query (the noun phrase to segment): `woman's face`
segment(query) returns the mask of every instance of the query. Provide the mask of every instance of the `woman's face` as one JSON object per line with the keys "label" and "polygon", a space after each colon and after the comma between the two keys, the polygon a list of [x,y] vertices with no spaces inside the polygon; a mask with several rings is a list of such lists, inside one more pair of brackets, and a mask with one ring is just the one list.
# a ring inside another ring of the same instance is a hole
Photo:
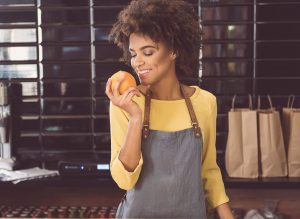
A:
{"label": "woman's face", "polygon": [[175,76],[175,59],[176,57],[173,52],[168,49],[164,43],[160,42],[157,43],[147,36],[135,33],[131,33],[129,40],[129,49],[131,56],[131,65],[140,79],[141,84],[148,85],[160,82],[162,79]]}

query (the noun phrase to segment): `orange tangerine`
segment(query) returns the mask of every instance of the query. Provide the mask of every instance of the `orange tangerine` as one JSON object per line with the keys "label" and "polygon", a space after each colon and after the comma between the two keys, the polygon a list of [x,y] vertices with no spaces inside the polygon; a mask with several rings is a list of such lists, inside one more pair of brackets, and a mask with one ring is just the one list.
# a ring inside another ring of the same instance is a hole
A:
{"label": "orange tangerine", "polygon": [[111,84],[111,88],[113,89],[116,84],[116,83],[122,76],[122,74],[124,74],[124,78],[121,83],[119,87],[119,91],[121,95],[122,94],[130,87],[135,87],[137,86],[135,78],[128,72],[124,71],[119,71],[115,73],[114,73],[111,78],[112,83]]}

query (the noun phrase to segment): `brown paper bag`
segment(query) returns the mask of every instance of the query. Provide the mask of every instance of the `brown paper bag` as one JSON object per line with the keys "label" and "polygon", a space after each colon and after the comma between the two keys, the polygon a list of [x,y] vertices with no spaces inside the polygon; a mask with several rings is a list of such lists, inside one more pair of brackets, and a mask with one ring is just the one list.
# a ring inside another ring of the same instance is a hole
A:
{"label": "brown paper bag", "polygon": [[283,108],[283,123],[284,127],[283,131],[285,138],[285,140],[287,147],[286,147],[288,152],[287,157],[288,155],[288,173],[289,177],[300,177],[300,109],[293,108],[293,105],[295,96],[291,95],[292,96],[289,96],[287,107]]}
{"label": "brown paper bag", "polygon": [[258,97],[258,106],[259,128],[259,141],[260,151],[261,165],[262,177],[280,177],[287,176],[287,166],[286,155],[281,125],[280,119],[279,112],[273,108],[272,103],[270,96],[268,98],[270,105],[270,109],[260,110],[260,97]]}
{"label": "brown paper bag", "polygon": [[282,125],[285,149],[286,149],[286,153],[288,150],[289,141],[290,135],[290,131],[291,121],[290,117],[291,117],[292,108],[294,101],[295,97],[294,95],[290,95],[288,98],[287,106],[282,108]]}
{"label": "brown paper bag", "polygon": [[227,173],[230,177],[249,178],[258,178],[258,149],[257,116],[257,112],[254,110],[252,110],[252,100],[249,94],[249,108],[235,108],[234,104],[236,96],[233,97],[232,103],[232,107],[228,114],[228,122],[229,128],[228,133],[227,144],[225,152],[225,165]]}

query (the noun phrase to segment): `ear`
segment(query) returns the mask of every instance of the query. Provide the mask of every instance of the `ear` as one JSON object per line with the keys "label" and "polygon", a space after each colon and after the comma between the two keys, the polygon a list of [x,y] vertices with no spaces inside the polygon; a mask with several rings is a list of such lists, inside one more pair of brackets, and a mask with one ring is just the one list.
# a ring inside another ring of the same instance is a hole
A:
{"label": "ear", "polygon": [[174,51],[170,53],[170,58],[173,60],[175,60],[177,57],[176,51],[175,53]]}

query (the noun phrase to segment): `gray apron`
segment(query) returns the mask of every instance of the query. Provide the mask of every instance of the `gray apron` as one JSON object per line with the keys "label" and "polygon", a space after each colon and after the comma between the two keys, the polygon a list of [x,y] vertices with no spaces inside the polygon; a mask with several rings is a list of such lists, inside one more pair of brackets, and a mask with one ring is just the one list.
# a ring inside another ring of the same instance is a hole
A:
{"label": "gray apron", "polygon": [[191,118],[193,127],[175,132],[169,132],[153,130],[149,130],[149,119],[151,95],[150,91],[146,94],[145,109],[145,116],[143,130],[143,137],[141,147],[144,161],[140,175],[135,187],[127,191],[120,203],[116,214],[116,218],[189,218],[206,219],[205,197],[203,191],[201,172],[201,157],[203,141],[200,128],[197,121],[191,102],[184,90],[181,84],[181,91],[185,99]]}

